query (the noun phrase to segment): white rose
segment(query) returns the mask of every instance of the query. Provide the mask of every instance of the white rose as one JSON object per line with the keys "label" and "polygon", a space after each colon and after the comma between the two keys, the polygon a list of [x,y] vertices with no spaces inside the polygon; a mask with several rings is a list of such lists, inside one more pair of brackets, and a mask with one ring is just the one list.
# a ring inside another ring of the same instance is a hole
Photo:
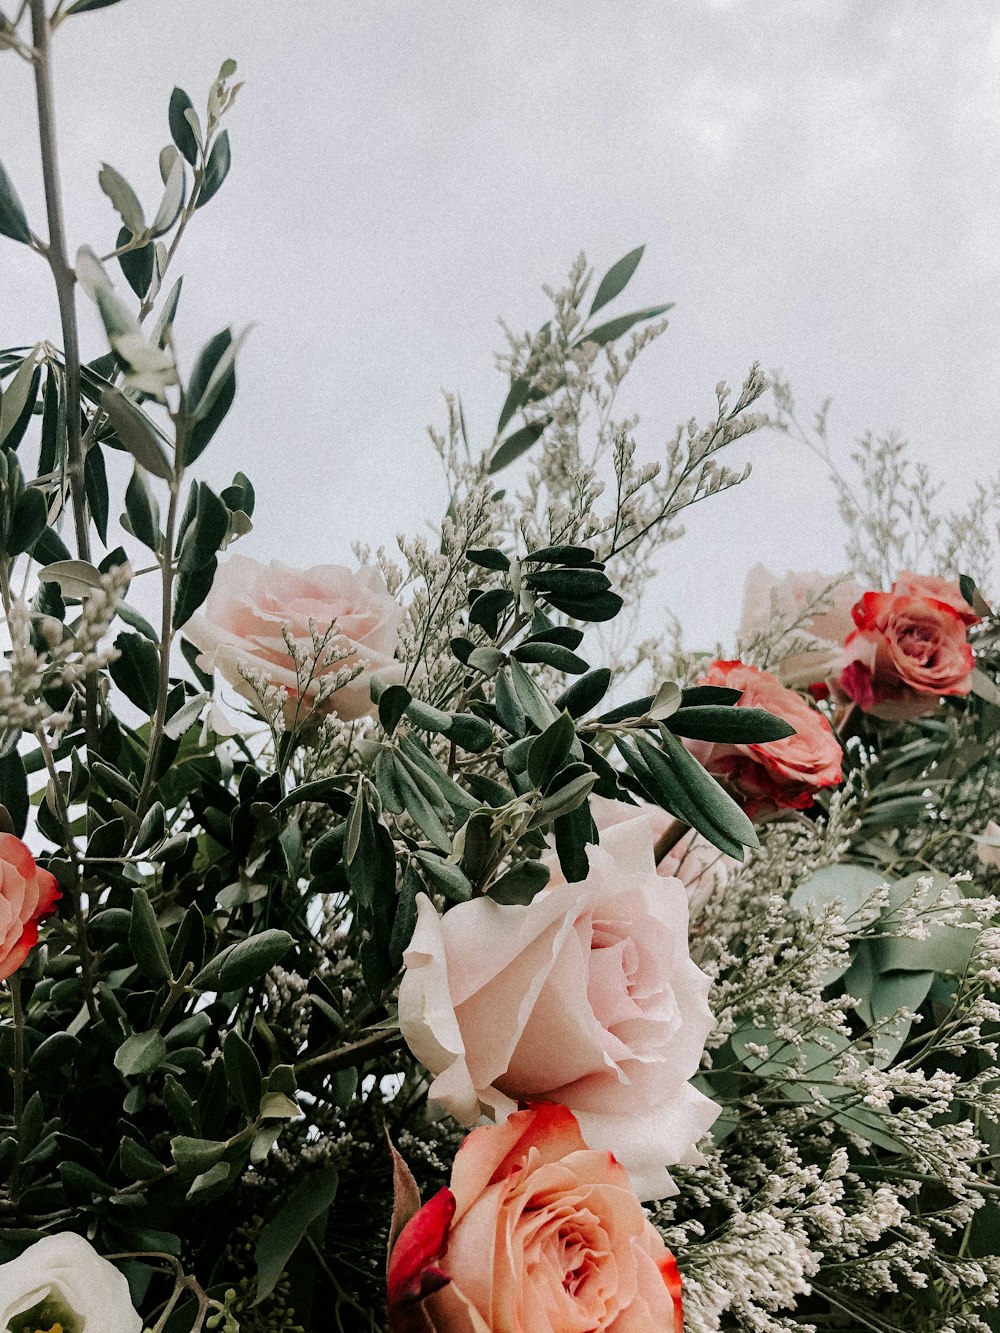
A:
{"label": "white rose", "polygon": [[[86,1240],[75,1233],[67,1232],[44,1237],[32,1245],[17,1258],[0,1266],[0,1331],[10,1327],[48,1330],[60,1324],[64,1333],[141,1333],[142,1321],[132,1304],[127,1280],[121,1272],[100,1256]],[[30,1312],[29,1323],[12,1322]]]}

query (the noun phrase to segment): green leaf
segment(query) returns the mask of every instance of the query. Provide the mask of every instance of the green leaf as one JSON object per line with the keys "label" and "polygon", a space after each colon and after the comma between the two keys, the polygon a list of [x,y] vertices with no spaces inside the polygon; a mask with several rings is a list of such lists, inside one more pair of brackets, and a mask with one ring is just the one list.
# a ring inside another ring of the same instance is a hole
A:
{"label": "green leaf", "polygon": [[14,186],[0,161],[0,233],[13,240],[26,244],[31,244],[31,234],[23,208]]}
{"label": "green leaf", "polygon": [[536,788],[542,790],[568,759],[575,739],[575,729],[572,717],[564,711],[529,747],[527,764],[529,777]]}
{"label": "green leaf", "polygon": [[886,875],[867,866],[844,862],[821,867],[794,888],[790,898],[790,906],[800,911],[815,909],[820,912],[831,902],[838,900],[842,903],[844,916],[859,928],[870,923],[879,915],[876,910],[866,906],[877,889],[888,881]]}
{"label": "green leaf", "polygon": [[459,748],[474,753],[483,753],[493,742],[493,732],[488,722],[476,715],[465,713],[454,713],[451,718],[446,734]]}
{"label": "green leaf", "polygon": [[100,571],[92,564],[86,561],[71,559],[54,561],[39,571],[39,582],[53,582],[57,584],[63,597],[82,599],[93,589],[99,589],[102,585]]}
{"label": "green leaf", "polygon": [[225,505],[205,482],[196,482],[192,489],[195,496],[194,518],[185,529],[179,545],[178,568],[182,574],[191,574],[202,569],[212,561],[220,548],[228,532],[229,512]]}
{"label": "green leaf", "polygon": [[31,550],[35,543],[45,530],[48,518],[48,509],[45,497],[41,491],[33,487],[29,487],[20,496],[14,508],[5,542],[6,554],[12,557],[20,553]]}
{"label": "green leaf", "polygon": [[218,429],[233,403],[236,389],[235,366],[236,357],[249,332],[247,328],[234,342],[230,330],[226,329],[213,337],[200,352],[185,394],[185,405],[193,423],[185,447],[185,463],[190,464],[200,456]]}
{"label": "green leaf", "polygon": [[623,601],[621,596],[611,591],[607,591],[592,597],[584,598],[574,598],[564,594],[546,593],[545,597],[552,607],[575,619],[591,622],[604,622],[615,618],[622,609]]}
{"label": "green leaf", "polygon": [[524,584],[533,591],[546,595],[552,593],[579,599],[588,599],[608,590],[611,584],[606,574],[595,568],[556,569],[534,571],[525,577]]}
{"label": "green leaf", "polygon": [[133,535],[149,549],[156,552],[160,543],[159,518],[159,508],[154,495],[146,480],[146,473],[137,465],[126,489],[125,498],[126,515]]}
{"label": "green leaf", "polygon": [[167,296],[152,332],[150,341],[154,346],[165,347],[170,337],[179,302],[184,277],[180,277],[176,281]]}
{"label": "green leaf", "polygon": [[124,632],[116,636],[115,647],[120,655],[110,664],[110,673],[115,683],[132,703],[148,716],[152,715],[156,707],[159,676],[159,655],[155,646],[139,634]]}
{"label": "green leaf", "polygon": [[639,323],[658,317],[673,307],[673,303],[666,303],[620,316],[594,329],[585,332],[576,340],[574,347],[589,342],[602,346],[619,338]]}
{"label": "green leaf", "polygon": [[524,737],[526,730],[526,714],[514,689],[507,671],[500,671],[496,678],[494,690],[494,703],[503,726],[513,735],[518,738]]}
{"label": "green leaf", "polygon": [[410,862],[404,874],[393,921],[389,944],[389,962],[394,971],[402,965],[403,954],[412,939],[417,919],[417,912],[415,900],[417,893],[422,892],[424,887],[418,875]]}
{"label": "green leaf", "polygon": [[272,1293],[278,1280],[305,1234],[319,1222],[328,1211],[336,1194],[339,1175],[334,1167],[324,1167],[305,1174],[295,1184],[277,1212],[259,1231],[255,1249],[255,1259],[257,1266],[257,1292],[254,1304],[258,1304]]}
{"label": "green leaf", "polygon": [[584,716],[597,706],[605,696],[610,686],[612,674],[609,668],[600,668],[589,672],[576,681],[554,701],[554,706],[569,713],[575,719]]}
{"label": "green leaf", "polygon": [[133,890],[129,936],[129,945],[143,974],[157,985],[170,980],[171,970],[165,942],[147,893],[143,888]]}
{"label": "green leaf", "polygon": [[[117,256],[119,265],[130,287],[141,301],[145,298],[152,282],[155,257],[154,245],[150,242],[138,248],[125,251]],[[121,228],[117,240],[117,248],[124,246],[134,239],[128,228]]]}
{"label": "green leaf", "polygon": [[151,1072],[159,1067],[166,1057],[167,1051],[164,1039],[158,1031],[150,1030],[132,1034],[117,1050],[114,1057],[114,1066],[125,1077],[132,1077]]}
{"label": "green leaf", "polygon": [[513,650],[512,655],[519,661],[529,663],[543,663],[565,673],[578,674],[586,672],[589,664],[570,650],[558,644],[537,641],[523,643]]}
{"label": "green leaf", "polygon": [[134,236],[139,236],[147,230],[142,207],[129,182],[114,168],[104,162],[98,176],[99,185],[110,200],[121,219],[123,226]]}
{"label": "green leaf", "polygon": [[671,764],[680,775],[688,791],[713,825],[729,837],[750,848],[758,848],[760,843],[752,823],[745,813],[675,737],[661,727],[661,737]]}
{"label": "green leaf", "polygon": [[170,1148],[172,1158],[182,1178],[189,1179],[209,1170],[221,1160],[227,1150],[226,1143],[208,1139],[178,1135],[171,1139]]}
{"label": "green leaf", "polygon": [[507,571],[510,567],[510,560],[500,549],[492,548],[469,549],[466,553],[466,558],[472,563],[482,567],[502,572]]}
{"label": "green leaf", "polygon": [[526,716],[541,731],[545,731],[557,718],[559,714],[520,663],[515,660],[510,662],[511,679],[516,696]]}
{"label": "green leaf", "polygon": [[212,959],[191,981],[192,988],[199,991],[213,990],[223,992],[240,989],[258,980],[285,955],[295,942],[287,930],[269,929],[229,946]]}
{"label": "green leaf", "polygon": [[231,1170],[230,1164],[223,1161],[217,1163],[206,1171],[196,1176],[189,1188],[185,1197],[191,1199],[198,1195],[204,1194],[214,1189],[228,1181]]}
{"label": "green leaf", "polygon": [[747,745],[764,743],[779,740],[795,734],[795,730],[787,721],[760,708],[740,707],[691,706],[683,708],[672,714],[666,724],[672,734],[692,739]]}
{"label": "green leaf", "polygon": [[183,160],[179,154],[175,154],[165,184],[164,194],[150,229],[154,237],[158,237],[170,230],[177,218],[183,205],[186,181]]}
{"label": "green leaf", "polygon": [[250,1121],[258,1116],[263,1088],[262,1072],[253,1050],[235,1028],[225,1034],[222,1048],[226,1075],[233,1100]]}
{"label": "green leaf", "polygon": [[504,905],[527,905],[547,885],[550,875],[548,867],[539,860],[528,859],[517,862],[489,888],[489,896],[492,900]]}
{"label": "green leaf", "polygon": [[547,417],[521,428],[500,442],[490,459],[488,470],[489,474],[493,475],[507,467],[534,445],[550,423],[551,418]]}
{"label": "green leaf", "polygon": [[539,563],[565,565],[581,567],[598,564],[595,554],[590,548],[572,545],[559,545],[536,550],[524,556],[523,563]]}
{"label": "green leaf", "polygon": [[76,0],[66,11],[67,16],[108,7],[119,2],[119,0]]}
{"label": "green leaf", "polygon": [[0,399],[0,442],[8,448],[14,448],[23,434],[22,421],[26,408],[33,407],[40,378],[40,369],[35,363],[35,352],[24,358],[9,382]]}
{"label": "green leaf", "polygon": [[[872,942],[876,965],[882,973],[896,970],[946,972],[961,975],[967,968],[978,934],[975,929],[946,925],[930,917],[926,922],[927,936],[921,940],[885,934]],[[913,899],[921,880],[932,879],[932,886],[926,904],[959,904],[961,899],[943,874],[931,876],[918,872],[895,882],[890,889],[890,910]],[[891,917],[887,929],[892,929]]]}
{"label": "green leaf", "polygon": [[403,685],[393,685],[384,689],[378,700],[378,713],[380,723],[387,735],[391,735],[400,721],[412,699],[410,692]]}
{"label": "green leaf", "polygon": [[446,856],[452,853],[452,842],[442,821],[428,796],[418,783],[408,766],[400,764],[397,769],[397,779],[401,794],[405,802],[407,812],[432,845]]}
{"label": "green leaf", "polygon": [[171,136],[177,147],[192,167],[197,165],[199,150],[198,142],[185,113],[189,110],[193,110],[193,105],[188,95],[182,89],[175,87],[169,100],[168,119]]}
{"label": "green leaf", "polygon": [[527,401],[530,389],[530,381],[524,378],[518,378],[513,380],[501,411],[496,431],[497,435],[501,434],[515,414]]}
{"label": "green leaf", "polygon": [[202,207],[218,192],[228,175],[231,165],[231,151],[228,132],[224,130],[213,143],[206,166],[201,190],[196,201],[196,208]]}
{"label": "green leaf", "polygon": [[633,276],[644,253],[644,245],[641,245],[627,254],[613,265],[602,278],[590,309],[591,316],[621,293]]}
{"label": "green leaf", "polygon": [[173,469],[162,447],[159,433],[147,416],[117,390],[109,389],[101,394],[101,407],[107,412],[120,443],[148,471],[165,480],[172,480]]}
{"label": "green leaf", "polygon": [[456,866],[427,853],[418,851],[415,857],[424,868],[433,884],[447,899],[457,902],[466,901],[472,897],[472,886],[465,874]]}
{"label": "green leaf", "polygon": [[88,449],[85,462],[85,490],[94,523],[102,542],[106,545],[110,502],[107,476],[103,450],[97,443]]}
{"label": "green leaf", "polygon": [[166,832],[166,823],[164,807],[161,802],[155,800],[141,821],[133,846],[133,853],[137,855],[148,850],[163,840]]}
{"label": "green leaf", "polygon": [[181,573],[178,580],[172,623],[175,630],[185,624],[206,599],[211,589],[217,567],[217,560],[213,557],[205,567],[189,573]]}

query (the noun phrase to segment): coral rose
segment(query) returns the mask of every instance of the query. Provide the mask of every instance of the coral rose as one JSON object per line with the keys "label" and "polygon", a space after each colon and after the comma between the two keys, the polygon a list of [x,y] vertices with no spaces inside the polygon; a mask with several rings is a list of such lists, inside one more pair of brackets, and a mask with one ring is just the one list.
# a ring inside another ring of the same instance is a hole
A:
{"label": "coral rose", "polygon": [[[218,670],[238,692],[256,706],[259,698],[243,673],[258,673],[287,694],[286,720],[301,719],[318,701],[323,678],[364,660],[367,668],[348,684],[318,702],[319,710],[350,720],[371,712],[370,677],[376,669],[387,684],[400,677],[402,669],[394,661],[402,610],[388,592],[381,571],[367,566],[354,571],[340,565],[320,565],[297,571],[275,561],[265,566],[238,554],[219,567],[203,613],[192,616],[184,626],[184,635],[200,650],[199,665],[206,670]],[[309,681],[300,680],[283,633],[283,628],[306,660],[314,656],[312,628],[323,636],[335,624],[327,646],[344,654],[315,673]]]}
{"label": "coral rose", "polygon": [[966,626],[978,618],[958,592],[957,586],[944,581],[903,574],[889,593],[866,591],[853,609],[856,630],[846,639],[838,684],[841,692],[867,713],[888,720],[904,720],[934,711],[941,697],[969,694],[974,658],[966,636]]}
{"label": "coral rose", "polygon": [[[759,563],[749,571],[745,586],[742,614],[738,634],[743,643],[774,628],[776,624],[787,627],[795,642],[794,649],[779,656],[772,671],[786,687],[804,688],[823,681],[840,667],[843,640],[855,629],[850,610],[863,591],[848,575],[824,575],[817,572],[787,572],[782,580]],[[822,608],[810,612],[812,605]]]}
{"label": "coral rose", "polygon": [[143,1324],[131,1301],[128,1280],[109,1262],[100,1256],[86,1240],[73,1232],[44,1236],[15,1259],[0,1266],[0,1328],[53,1330],[61,1328],[67,1333],[140,1333]]}
{"label": "coral rose", "polygon": [[712,775],[724,781],[741,798],[751,818],[758,818],[784,808],[801,809],[810,806],[818,790],[835,785],[841,781],[842,749],[825,717],[798,694],[782,685],[774,675],[738,661],[716,661],[697,683],[737,689],[743,692],[735,707],[759,707],[783,719],[796,729],[796,734],[776,741],[756,744],[731,744],[686,740],[687,747]]}
{"label": "coral rose", "polygon": [[391,1333],[594,1333],[682,1333],[681,1281],[673,1256],[646,1217],[630,1186],[627,1173],[609,1152],[590,1150],[573,1115],[562,1105],[540,1104],[512,1115],[504,1125],[475,1128],[459,1148],[453,1165],[451,1188],[439,1191],[404,1227],[390,1257],[387,1277]]}
{"label": "coral rose", "polygon": [[399,993],[400,1030],[413,1053],[435,1076],[428,1095],[463,1124],[470,1125],[485,1111],[501,1122],[523,1101],[547,1100],[565,1103],[577,1116],[584,1134],[593,1147],[613,1151],[628,1169],[641,1198],[657,1198],[673,1190],[667,1165],[699,1159],[693,1147],[718,1115],[717,1105],[691,1086],[713,1019],[706,1000],[710,981],[688,956],[688,901],[678,881],[657,877],[653,856],[654,829],[647,818],[631,818],[602,832],[599,847],[588,847],[589,872],[585,881],[548,886],[527,905],[501,905],[485,897],[458,904],[441,918],[426,895],[418,896],[418,922],[404,959],[405,971]]}
{"label": "coral rose", "polygon": [[38,923],[55,911],[55,902],[61,897],[53,874],[37,866],[29,850],[21,840],[10,834],[0,832],[0,980],[9,977],[23,964],[30,950],[38,942]]}

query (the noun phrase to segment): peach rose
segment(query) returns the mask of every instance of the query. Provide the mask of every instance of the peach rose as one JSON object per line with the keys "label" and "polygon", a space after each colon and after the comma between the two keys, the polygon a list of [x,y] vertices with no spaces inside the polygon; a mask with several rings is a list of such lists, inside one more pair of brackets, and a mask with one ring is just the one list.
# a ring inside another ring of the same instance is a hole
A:
{"label": "peach rose", "polygon": [[[320,702],[319,709],[352,720],[371,712],[370,677],[377,670],[388,684],[400,678],[402,669],[394,660],[402,609],[388,593],[382,573],[369,565],[355,571],[339,565],[320,565],[298,571],[273,561],[267,566],[237,554],[219,567],[203,613],[192,615],[183,628],[185,636],[201,651],[197,662],[205,670],[217,670],[245,698],[256,706],[258,697],[240,669],[262,673],[267,681],[288,694],[287,721],[303,717],[316,702],[323,678],[364,660],[367,668],[351,682]],[[311,623],[322,636],[333,624],[337,628],[328,645],[348,655],[321,668],[303,688],[282,633],[284,627],[305,658],[313,657]]]}
{"label": "peach rose", "polygon": [[841,782],[842,749],[826,719],[800,695],[782,685],[775,675],[737,661],[716,661],[697,683],[739,689],[743,694],[735,706],[762,708],[784,719],[796,729],[796,734],[776,741],[757,744],[730,744],[701,741],[684,741],[688,749],[712,775],[722,780],[741,798],[751,818],[758,818],[783,808],[802,809],[811,805],[817,791]]}
{"label": "peach rose", "polygon": [[573,1115],[564,1106],[543,1103],[511,1115],[504,1125],[473,1129],[455,1155],[450,1189],[442,1189],[403,1227],[390,1258],[387,1284],[391,1333],[575,1333],[682,1333],[681,1279],[674,1258],[645,1215],[629,1185],[628,1174],[610,1153],[590,1150]]}
{"label": "peach rose", "polygon": [[0,833],[0,980],[10,977],[24,962],[30,950],[38,941],[38,923],[54,912],[56,901],[61,897],[55,877],[49,872],[38,867],[26,845],[19,838],[7,833]]}
{"label": "peach rose", "polygon": [[[782,683],[792,688],[804,688],[823,681],[839,667],[844,639],[854,630],[850,609],[861,594],[861,588],[847,575],[824,575],[814,571],[796,573],[789,571],[780,579],[759,563],[750,570],[746,580],[739,638],[744,642],[774,627],[776,621],[794,627],[792,632],[801,645],[783,656],[774,664],[773,671]],[[807,608],[818,602],[825,608],[808,615]]]}
{"label": "peach rose", "polygon": [[[730,871],[739,866],[739,862],[722,852],[694,830],[690,830],[657,862],[657,874],[663,877],[679,879],[687,891],[690,919],[698,917],[712,897],[724,885]],[[591,794],[590,810],[599,832],[633,818],[649,819],[654,844],[679,821],[661,808],[644,804],[633,806]]]}
{"label": "peach rose", "polygon": [[679,882],[658,877],[653,859],[653,830],[648,818],[632,818],[602,832],[599,847],[588,847],[589,874],[581,883],[553,883],[524,906],[499,904],[486,897],[459,904],[440,917],[427,896],[418,895],[418,922],[404,959],[405,969],[399,992],[399,1027],[413,1054],[435,1075],[428,1095],[464,1125],[471,1125],[484,1111],[500,1123],[527,1100],[561,1101],[578,1116],[583,1134],[594,1147],[615,1152],[627,1168],[642,1199],[658,1198],[674,1189],[666,1166],[699,1159],[693,1147],[718,1115],[717,1105],[691,1086],[713,1019],[706,1000],[710,981],[688,956],[687,899]]}
{"label": "peach rose", "polygon": [[904,720],[935,711],[941,697],[969,694],[974,658],[966,637],[966,626],[978,619],[967,605],[958,606],[956,587],[941,580],[902,575],[889,593],[866,591],[852,610],[856,628],[845,642],[838,689],[865,712],[886,720]]}

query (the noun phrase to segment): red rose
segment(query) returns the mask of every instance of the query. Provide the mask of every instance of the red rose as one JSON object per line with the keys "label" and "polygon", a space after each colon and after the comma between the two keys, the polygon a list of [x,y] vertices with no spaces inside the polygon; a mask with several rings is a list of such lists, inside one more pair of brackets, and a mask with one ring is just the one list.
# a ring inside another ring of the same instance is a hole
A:
{"label": "red rose", "polygon": [[800,809],[810,806],[818,790],[839,784],[841,777],[842,749],[826,719],[800,695],[782,685],[776,676],[738,661],[716,661],[697,683],[742,690],[742,695],[736,706],[762,708],[786,721],[795,728],[795,735],[771,742],[739,745],[698,741],[686,741],[688,748],[710,773],[726,782],[742,799],[751,819],[785,808]]}
{"label": "red rose", "polygon": [[978,619],[954,585],[939,579],[903,574],[889,593],[866,592],[851,611],[857,628],[845,641],[843,663],[839,678],[839,689],[865,712],[889,720],[904,720],[934,711],[941,696],[966,695],[970,689],[974,658],[967,640],[966,627]]}
{"label": "red rose", "polygon": [[682,1333],[681,1283],[675,1260],[643,1212],[625,1170],[610,1153],[588,1149],[574,1116],[562,1105],[543,1102],[511,1116],[503,1125],[477,1127],[466,1137],[455,1158],[450,1189],[442,1189],[405,1224],[393,1249],[388,1270],[389,1323],[392,1333],[581,1333],[587,1330],[641,1330],[645,1333]]}
{"label": "red rose", "polygon": [[9,977],[21,966],[38,939],[38,922],[52,913],[57,899],[61,897],[54,875],[37,867],[31,853],[22,841],[11,834],[0,833],[0,980]]}

